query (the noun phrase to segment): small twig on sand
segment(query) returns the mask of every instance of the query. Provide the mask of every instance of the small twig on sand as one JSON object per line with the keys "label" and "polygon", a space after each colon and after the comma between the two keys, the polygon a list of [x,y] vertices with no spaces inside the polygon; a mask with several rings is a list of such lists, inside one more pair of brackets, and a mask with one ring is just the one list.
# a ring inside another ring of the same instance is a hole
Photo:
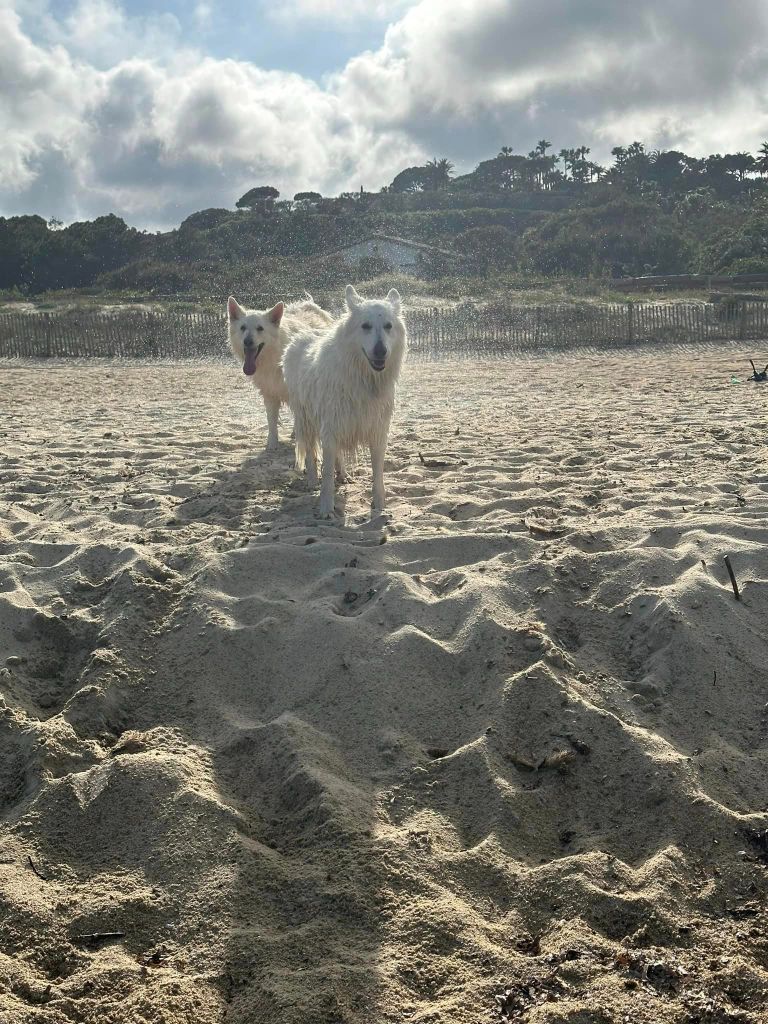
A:
{"label": "small twig on sand", "polygon": [[419,457],[421,464],[428,468],[441,468],[454,467],[463,465],[467,465],[466,460],[460,459],[457,461],[450,461],[435,459],[425,459],[422,453],[418,452]]}
{"label": "small twig on sand", "polygon": [[99,932],[89,933],[72,936],[71,941],[77,943],[95,944],[100,942],[124,938],[127,933],[120,931],[112,932]]}
{"label": "small twig on sand", "polygon": [[716,686],[717,682],[717,670],[715,669],[713,673],[713,677],[712,684],[714,686]]}
{"label": "small twig on sand", "polygon": [[48,877],[40,872],[37,868],[31,857],[32,856],[28,856],[27,861],[31,869],[36,876],[42,880],[48,881]]}
{"label": "small twig on sand", "polygon": [[725,555],[724,560],[730,579],[736,600],[741,600],[740,592],[731,563],[729,555]]}

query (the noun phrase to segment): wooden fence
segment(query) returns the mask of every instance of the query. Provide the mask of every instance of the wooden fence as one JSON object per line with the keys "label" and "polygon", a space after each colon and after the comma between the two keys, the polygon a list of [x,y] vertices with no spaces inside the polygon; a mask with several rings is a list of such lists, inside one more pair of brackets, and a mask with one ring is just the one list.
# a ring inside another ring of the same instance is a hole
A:
{"label": "wooden fence", "polygon": [[[411,352],[429,357],[489,355],[580,348],[604,349],[657,342],[696,343],[730,340],[768,340],[768,302],[728,301],[720,303],[641,303],[520,306],[501,304],[478,307],[468,304],[447,308],[410,309],[406,314]],[[228,357],[225,318],[205,313],[169,313],[128,310],[112,313],[90,311],[31,313],[0,313],[0,358],[65,358],[104,357],[174,359]]]}
{"label": "wooden fence", "polygon": [[612,284],[621,290],[651,290],[713,288],[723,287],[731,289],[735,287],[754,288],[765,288],[768,284],[768,274],[746,274],[728,275],[686,274],[684,275],[649,275],[638,277],[616,279]]}

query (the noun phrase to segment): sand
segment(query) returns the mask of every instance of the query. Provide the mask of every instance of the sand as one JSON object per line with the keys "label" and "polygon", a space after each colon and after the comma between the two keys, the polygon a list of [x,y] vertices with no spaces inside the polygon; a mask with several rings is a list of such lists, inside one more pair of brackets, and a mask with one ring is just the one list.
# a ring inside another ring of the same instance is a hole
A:
{"label": "sand", "polygon": [[[768,1020],[768,712],[767,387],[746,383],[748,351],[734,349],[407,365],[386,468],[391,518],[368,521],[369,472],[364,462],[340,496],[346,520],[322,524],[292,464],[286,425],[278,453],[264,455],[265,417],[236,366],[4,365],[0,371],[0,1019],[6,1024],[255,1024],[520,1021],[529,1024],[714,1024]],[[730,554],[743,599],[736,602],[722,560]]]}

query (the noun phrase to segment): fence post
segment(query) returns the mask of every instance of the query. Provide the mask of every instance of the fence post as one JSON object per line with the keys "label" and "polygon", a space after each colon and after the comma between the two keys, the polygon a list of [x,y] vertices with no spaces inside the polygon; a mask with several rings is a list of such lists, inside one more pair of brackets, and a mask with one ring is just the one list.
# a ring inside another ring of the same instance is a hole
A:
{"label": "fence post", "polygon": [[745,340],[747,331],[746,332],[747,324],[747,303],[743,300],[739,300],[739,330],[738,334],[739,340]]}
{"label": "fence post", "polygon": [[635,332],[634,327],[634,304],[631,300],[627,302],[628,324],[628,342],[631,343],[634,341],[634,336]]}
{"label": "fence post", "polygon": [[45,358],[50,358],[51,354],[51,327],[48,313],[44,312],[42,315],[43,319],[43,333],[45,349]]}

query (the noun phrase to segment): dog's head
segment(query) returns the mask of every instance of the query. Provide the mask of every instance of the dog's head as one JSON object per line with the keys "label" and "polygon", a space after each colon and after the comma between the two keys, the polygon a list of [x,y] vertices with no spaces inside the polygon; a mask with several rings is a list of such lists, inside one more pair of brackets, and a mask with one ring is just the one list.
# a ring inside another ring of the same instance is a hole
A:
{"label": "dog's head", "polygon": [[249,311],[240,306],[234,297],[229,296],[227,307],[229,324],[229,340],[233,353],[242,363],[244,374],[252,377],[256,370],[258,358],[265,347],[274,346],[280,351],[279,329],[284,310],[284,302],[279,302],[267,311]]}
{"label": "dog's head", "polygon": [[350,335],[360,346],[370,367],[376,372],[380,373],[402,357],[405,340],[405,327],[400,317],[401,309],[401,298],[399,292],[394,288],[389,291],[386,300],[363,300],[351,284],[346,287],[346,300],[350,315]]}

